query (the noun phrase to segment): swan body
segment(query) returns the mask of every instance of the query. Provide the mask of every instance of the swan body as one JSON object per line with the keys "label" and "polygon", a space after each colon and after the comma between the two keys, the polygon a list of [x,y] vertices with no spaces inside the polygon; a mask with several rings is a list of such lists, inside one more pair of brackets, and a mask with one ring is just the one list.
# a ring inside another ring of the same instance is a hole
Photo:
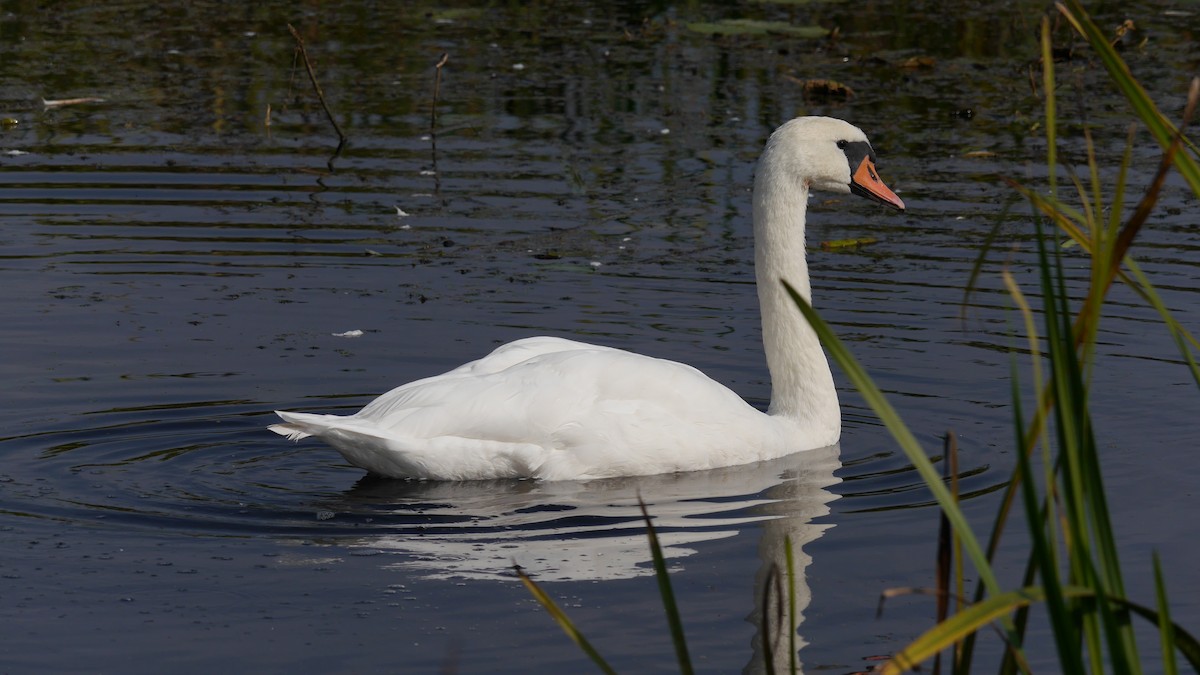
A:
{"label": "swan body", "polygon": [[295,440],[315,436],[337,449],[347,461],[372,473],[390,477],[447,480],[511,478],[574,480],[709,469],[769,459],[835,444],[840,437],[840,411],[832,375],[817,336],[795,308],[781,281],[786,280],[806,299],[812,298],[805,254],[805,216],[809,189],[858,194],[902,210],[905,204],[877,177],[874,153],[862,131],[842,120],[803,116],[787,122],[772,134],[760,159],[754,185],[755,270],[763,327],[763,340],[772,381],[772,401],[766,414],[751,406],[733,392],[689,365],[554,337],[532,337],[503,345],[488,355],[443,374],[409,383],[383,394],[354,415],[342,416],[276,411],[284,422],[268,428]]}

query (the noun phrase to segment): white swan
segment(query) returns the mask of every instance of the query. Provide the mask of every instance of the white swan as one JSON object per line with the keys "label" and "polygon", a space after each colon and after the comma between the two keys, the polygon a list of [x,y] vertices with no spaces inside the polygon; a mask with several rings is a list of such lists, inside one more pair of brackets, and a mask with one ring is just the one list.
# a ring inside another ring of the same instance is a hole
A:
{"label": "white swan", "polygon": [[837,443],[841,426],[839,404],[828,362],[815,334],[788,297],[781,280],[787,280],[806,300],[812,296],[805,252],[805,214],[810,189],[859,194],[902,210],[905,204],[877,177],[874,152],[862,131],[844,121],[822,117],[801,117],[785,123],[772,134],[758,163],[753,200],[756,279],[762,317],[763,341],[772,382],[772,398],[767,414],[752,407],[733,392],[690,366],[615,349],[551,337],[532,337],[501,346],[487,356],[446,373],[406,384],[383,394],[354,415],[342,416],[276,411],[285,422],[268,428],[294,440],[315,436],[337,449],[347,461],[368,471],[388,477],[454,480],[507,478],[582,479],[709,469],[768,459]]}

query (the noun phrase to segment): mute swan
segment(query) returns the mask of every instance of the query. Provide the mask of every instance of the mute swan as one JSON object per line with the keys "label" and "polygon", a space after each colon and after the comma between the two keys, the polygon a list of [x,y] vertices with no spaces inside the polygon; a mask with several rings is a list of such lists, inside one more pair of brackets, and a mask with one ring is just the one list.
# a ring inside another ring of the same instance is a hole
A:
{"label": "mute swan", "polygon": [[440,375],[405,384],[382,395],[351,416],[276,411],[285,422],[268,428],[295,441],[313,435],[337,449],[349,463],[387,477],[447,480],[514,478],[569,480],[701,470],[759,461],[834,444],[840,437],[840,410],[832,375],[818,338],[791,301],[781,281],[786,279],[806,300],[812,296],[805,254],[805,213],[810,189],[856,194],[904,210],[904,203],[876,175],[874,152],[862,131],[845,121],[823,117],[799,117],[783,124],[770,137],[758,163],[753,196],[756,282],[762,317],[762,335],[773,395],[767,413],[755,409],[736,394],[690,366],[616,349],[551,337],[528,337],[500,347],[485,357]]}

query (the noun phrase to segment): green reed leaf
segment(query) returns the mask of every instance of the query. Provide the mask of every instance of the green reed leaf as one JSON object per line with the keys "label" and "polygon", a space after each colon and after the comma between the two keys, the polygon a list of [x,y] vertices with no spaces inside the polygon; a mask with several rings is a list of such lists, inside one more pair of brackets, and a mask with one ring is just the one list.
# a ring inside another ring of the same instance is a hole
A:
{"label": "green reed leaf", "polygon": [[691,675],[693,671],[682,623],[659,540],[645,504],[639,496],[639,505],[646,525],[653,561],[656,579],[658,584],[679,666],[682,675]]}
{"label": "green reed leaf", "polygon": [[563,630],[604,673],[611,675],[616,675],[616,671],[608,664],[591,644],[576,627],[565,613],[523,570],[520,566],[514,566],[514,570],[522,583],[538,602]]}

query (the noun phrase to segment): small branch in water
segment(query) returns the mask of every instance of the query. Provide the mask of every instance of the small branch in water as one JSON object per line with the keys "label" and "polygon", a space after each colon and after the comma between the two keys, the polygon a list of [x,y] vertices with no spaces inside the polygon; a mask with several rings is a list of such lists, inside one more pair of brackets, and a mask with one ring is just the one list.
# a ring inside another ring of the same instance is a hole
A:
{"label": "small branch in water", "polygon": [[44,108],[52,108],[65,106],[104,102],[105,99],[96,97],[85,97],[81,98],[62,99],[54,100],[42,99]]}
{"label": "small branch in water", "polygon": [[297,44],[297,48],[301,56],[314,89],[330,123],[334,128],[339,138],[339,150],[345,143],[347,139],[330,109],[318,81],[313,67],[308,56],[304,42],[297,30],[289,23],[287,27]]}
{"label": "small branch in water", "polygon": [[437,108],[439,99],[442,68],[444,67],[448,60],[448,53],[443,53],[435,66],[435,79],[433,97],[431,108],[431,125],[430,130],[431,134],[436,133],[437,119]]}
{"label": "small branch in water", "polygon": [[437,125],[437,109],[440,92],[440,86],[442,69],[448,61],[448,53],[443,53],[435,66],[435,78],[433,96],[431,107],[431,125],[430,130],[432,169],[435,184],[434,192],[438,201],[442,202],[440,187],[440,176],[437,165],[437,149],[436,145]]}

